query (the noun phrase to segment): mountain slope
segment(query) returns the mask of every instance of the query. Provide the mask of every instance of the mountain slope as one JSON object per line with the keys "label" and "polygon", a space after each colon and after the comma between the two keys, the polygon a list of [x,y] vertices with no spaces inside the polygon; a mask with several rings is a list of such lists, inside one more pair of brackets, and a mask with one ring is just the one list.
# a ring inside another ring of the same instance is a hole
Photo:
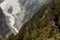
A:
{"label": "mountain slope", "polygon": [[[9,40],[60,40],[60,3],[59,5],[60,1],[60,0],[55,0],[50,4],[49,4],[46,6],[44,6],[40,9],[39,10],[32,18],[31,20],[30,20],[26,23],[25,23],[19,33],[15,36],[12,34],[12,37],[10,34],[9,38],[6,39]],[[43,9],[44,9],[44,10],[43,11]]]}
{"label": "mountain slope", "polygon": [[[31,19],[34,14],[39,8],[40,7],[41,9],[41,5],[42,6],[52,1],[50,0],[2,0],[1,2],[0,0],[1,4],[0,2],[0,7],[1,7],[5,16],[6,22],[6,23],[10,29],[10,32],[15,34],[16,35],[19,31],[24,23],[25,23],[29,20]],[[8,33],[9,33],[9,32],[8,31]]]}

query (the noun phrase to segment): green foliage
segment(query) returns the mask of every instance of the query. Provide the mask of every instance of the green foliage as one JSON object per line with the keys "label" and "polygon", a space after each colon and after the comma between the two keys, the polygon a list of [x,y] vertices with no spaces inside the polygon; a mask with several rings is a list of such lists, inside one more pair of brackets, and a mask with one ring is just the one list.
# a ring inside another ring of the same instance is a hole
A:
{"label": "green foliage", "polygon": [[12,34],[9,36],[10,37],[5,40],[15,40],[15,38],[14,34]]}

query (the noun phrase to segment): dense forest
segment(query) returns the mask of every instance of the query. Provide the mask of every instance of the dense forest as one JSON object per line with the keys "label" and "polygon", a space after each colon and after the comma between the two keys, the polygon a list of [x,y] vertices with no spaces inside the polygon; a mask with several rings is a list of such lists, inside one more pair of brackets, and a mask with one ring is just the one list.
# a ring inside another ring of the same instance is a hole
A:
{"label": "dense forest", "polygon": [[60,0],[53,0],[52,2],[46,5],[43,5],[42,8],[39,9],[38,12],[36,12],[34,16],[33,16],[31,20],[30,20],[26,23],[25,23],[17,35],[12,34],[5,40],[60,40]]}

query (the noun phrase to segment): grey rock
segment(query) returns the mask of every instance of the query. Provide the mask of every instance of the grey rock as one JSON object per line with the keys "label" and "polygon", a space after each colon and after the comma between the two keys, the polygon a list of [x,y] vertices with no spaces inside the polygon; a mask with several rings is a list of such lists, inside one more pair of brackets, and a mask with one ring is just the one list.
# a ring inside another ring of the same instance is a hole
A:
{"label": "grey rock", "polygon": [[[5,31],[10,29],[10,31],[16,35],[22,27],[22,25],[31,19],[35,12],[37,12],[38,9],[41,8],[44,5],[52,1],[52,0],[6,0],[3,3],[1,3],[1,5],[0,4],[1,7],[5,16],[5,20],[6,21],[5,24],[7,24],[7,26],[5,27],[5,29],[1,31]],[[4,28],[4,25],[3,28]],[[7,29],[5,30],[5,29]],[[9,33],[9,31],[8,32]],[[8,26],[8,27],[7,26]],[[7,28],[6,27],[7,27]],[[2,32],[3,33],[3,32]]]}

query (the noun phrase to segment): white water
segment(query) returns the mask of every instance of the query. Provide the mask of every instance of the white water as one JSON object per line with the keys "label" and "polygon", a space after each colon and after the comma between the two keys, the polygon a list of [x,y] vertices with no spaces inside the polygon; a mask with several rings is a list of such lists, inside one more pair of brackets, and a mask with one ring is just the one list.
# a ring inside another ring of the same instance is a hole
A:
{"label": "white water", "polygon": [[[44,4],[48,3],[50,0],[21,0],[19,1],[21,2],[17,2],[20,0],[6,0],[4,2],[0,4],[1,8],[2,8],[4,13],[6,17],[6,22],[9,27],[12,28],[11,31],[13,29],[14,30],[13,33],[15,34],[16,31],[16,35],[18,33],[24,23],[28,21],[30,18],[31,20],[31,16],[32,17],[34,12],[36,12],[36,10]],[[8,13],[7,10],[8,10],[11,5],[13,8],[13,12],[12,13]],[[18,26],[14,26],[14,24],[17,25]],[[18,13],[18,17],[17,15]],[[33,7],[32,8],[32,6],[33,6]],[[16,20],[18,21],[15,21]],[[23,20],[23,21],[22,22],[22,20]],[[15,23],[16,23],[17,24],[15,24]],[[14,31],[15,31],[15,32],[14,33]]]}
{"label": "white water", "polygon": [[[15,30],[17,34],[19,30],[17,29],[13,26],[15,22],[14,20],[15,18],[13,15],[16,15],[17,12],[20,12],[20,7],[17,1],[18,0],[8,0],[4,1],[1,5],[1,9],[2,8],[4,13],[7,18],[5,18],[10,20],[6,20],[6,21],[8,25],[9,26]],[[12,14],[8,13],[7,14],[7,10],[11,5],[13,7],[13,11]],[[17,6],[17,7],[16,8],[16,6]],[[13,13],[14,13],[15,14],[13,14]]]}

